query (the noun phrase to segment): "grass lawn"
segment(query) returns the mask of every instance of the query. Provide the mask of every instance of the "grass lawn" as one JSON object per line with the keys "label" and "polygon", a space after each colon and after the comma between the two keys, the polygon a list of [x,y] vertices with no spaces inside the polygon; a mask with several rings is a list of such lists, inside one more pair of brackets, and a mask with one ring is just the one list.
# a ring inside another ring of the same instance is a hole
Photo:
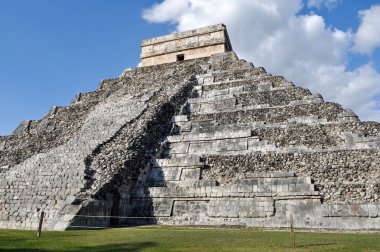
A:
{"label": "grass lawn", "polygon": [[328,233],[306,232],[296,232],[297,249],[291,249],[290,233],[286,231],[266,231],[254,229],[200,228],[166,227],[150,227],[136,227],[117,229],[66,231],[62,232],[46,231],[42,233],[42,237],[38,238],[35,231],[5,230],[0,230],[0,251],[26,251],[30,252],[45,251],[158,251],[267,251],[380,251],[380,233]]}

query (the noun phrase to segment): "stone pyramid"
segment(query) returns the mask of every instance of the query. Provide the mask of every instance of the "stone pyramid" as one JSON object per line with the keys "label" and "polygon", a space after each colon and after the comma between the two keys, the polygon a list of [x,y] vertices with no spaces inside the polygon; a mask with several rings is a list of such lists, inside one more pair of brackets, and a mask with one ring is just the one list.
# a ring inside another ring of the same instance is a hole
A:
{"label": "stone pyramid", "polygon": [[352,111],[332,102],[325,102],[322,97],[296,85],[280,76],[273,76],[263,69],[238,58],[232,50],[210,56],[126,70],[119,78],[102,81],[96,91],[77,95],[68,107],[53,107],[42,120],[22,122],[12,135],[0,137],[0,228],[33,229],[37,227],[40,213],[45,212],[44,228],[58,230],[74,228],[151,224],[180,225],[225,225],[274,228],[287,228],[292,217],[297,228],[355,230],[380,230],[380,124],[376,122],[361,122]]}

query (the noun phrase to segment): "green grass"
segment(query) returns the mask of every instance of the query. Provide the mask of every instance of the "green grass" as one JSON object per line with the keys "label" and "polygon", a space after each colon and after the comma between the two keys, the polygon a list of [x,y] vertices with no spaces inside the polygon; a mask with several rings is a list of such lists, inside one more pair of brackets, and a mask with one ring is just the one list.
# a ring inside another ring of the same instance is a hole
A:
{"label": "green grass", "polygon": [[38,238],[35,231],[5,230],[0,230],[0,251],[26,251],[30,252],[45,251],[119,251],[224,251],[380,251],[380,233],[336,233],[296,232],[296,250],[291,249],[290,233],[286,231],[266,231],[254,229],[235,229],[219,228],[215,229],[201,228],[163,227],[131,227],[133,228],[113,229],[70,231],[60,232],[46,231],[42,233],[42,237]]}

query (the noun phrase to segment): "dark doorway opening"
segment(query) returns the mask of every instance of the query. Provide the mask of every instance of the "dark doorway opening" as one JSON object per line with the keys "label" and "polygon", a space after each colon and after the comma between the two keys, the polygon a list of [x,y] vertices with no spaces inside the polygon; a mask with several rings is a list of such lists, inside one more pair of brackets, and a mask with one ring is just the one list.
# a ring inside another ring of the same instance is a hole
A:
{"label": "dark doorway opening", "polygon": [[184,54],[180,54],[178,55],[177,56],[177,62],[182,61],[184,61],[185,57]]}

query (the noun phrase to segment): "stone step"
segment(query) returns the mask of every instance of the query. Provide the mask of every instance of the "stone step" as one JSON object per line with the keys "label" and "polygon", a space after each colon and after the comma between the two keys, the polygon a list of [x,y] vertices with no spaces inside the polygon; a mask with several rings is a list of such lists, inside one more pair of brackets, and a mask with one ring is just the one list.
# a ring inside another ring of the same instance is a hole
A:
{"label": "stone step", "polygon": [[201,85],[210,83],[214,82],[214,77],[212,73],[208,73],[206,74],[198,75],[196,76],[198,84]]}
{"label": "stone step", "polygon": [[199,168],[189,168],[177,167],[161,168],[155,167],[157,168],[152,168],[152,169],[149,175],[148,174],[147,182],[166,182],[171,181],[190,180],[199,180],[200,178],[201,169]]}
{"label": "stone step", "polygon": [[239,80],[229,81],[223,82],[211,83],[199,86],[202,92],[202,94],[207,94],[207,92],[211,92],[210,94],[222,95],[223,94],[228,94],[230,93],[230,89],[243,87],[245,92],[256,91],[257,91],[257,86],[258,80],[256,79],[241,79]]}
{"label": "stone step", "polygon": [[212,98],[228,97],[231,96],[239,94],[248,93],[248,92],[244,90],[247,89],[245,85],[241,85],[243,86],[235,86],[224,89],[215,90],[205,91],[202,90],[201,97],[195,99],[188,102],[192,103],[207,102],[207,100],[212,100]]}
{"label": "stone step", "polygon": [[303,145],[295,146],[291,145],[282,147],[276,147],[275,144],[269,143],[265,140],[261,140],[257,137],[251,137],[247,138],[242,138],[218,140],[191,142],[186,142],[182,143],[180,142],[172,144],[171,148],[165,154],[170,156],[173,158],[185,158],[189,155],[221,155],[225,156],[232,155],[248,155],[255,152],[261,152],[265,153],[269,152],[284,153],[295,153],[299,152],[304,153],[308,153],[332,151],[338,151],[347,150],[347,148],[338,146],[339,147],[329,147],[319,146],[312,148]]}
{"label": "stone step", "polygon": [[306,146],[295,146],[277,147],[273,144],[271,144],[264,140],[265,141],[254,141],[248,142],[248,146],[246,150],[242,145],[235,147],[236,149],[241,148],[240,150],[236,150],[216,149],[211,148],[206,151],[195,147],[186,153],[174,153],[168,152],[172,158],[186,158],[189,154],[194,155],[204,155],[227,156],[233,156],[252,155],[253,153],[260,152],[264,154],[272,153],[283,154],[293,154],[297,153],[308,154],[313,154],[318,153],[325,154],[329,152],[343,152],[353,150],[351,151],[367,150],[371,149],[370,145],[358,145],[353,147],[347,148],[346,146],[330,147],[327,148],[322,146],[318,146],[314,148],[310,148]]}
{"label": "stone step", "polygon": [[349,147],[347,148],[352,148],[356,147],[356,148],[360,147],[365,148],[380,148],[380,134],[379,132],[379,136],[363,136],[363,134],[354,133],[351,131],[347,132],[341,132],[341,135],[344,140],[345,146]]}
{"label": "stone step", "polygon": [[323,209],[322,214],[325,217],[369,217],[373,218],[380,217],[380,205],[379,203],[361,204],[348,204],[340,203],[342,204],[338,204],[324,205],[322,209]]}
{"label": "stone step", "polygon": [[[287,125],[283,124],[273,125],[269,125],[257,128],[246,124],[240,125],[236,124],[219,126],[212,123],[203,123],[202,132],[190,132],[167,137],[167,141],[171,144],[170,154],[193,153],[193,151],[189,150],[190,146],[197,147],[193,145],[204,143],[207,148],[212,150],[213,146],[218,146],[217,141],[222,139],[228,143],[227,139],[235,139],[247,137],[251,139],[257,139],[252,146],[256,149],[260,139],[265,139],[262,143],[260,146],[266,146],[262,144],[265,143],[275,145],[279,148],[286,148],[301,147],[305,149],[345,147],[366,148],[378,146],[379,141],[379,137],[353,137],[349,134],[341,135],[336,133],[338,128],[346,129],[345,125],[337,124],[313,125]],[[199,123],[195,123],[193,131],[200,130]]]}
{"label": "stone step", "polygon": [[205,84],[222,81],[228,81],[247,78],[251,76],[256,76],[257,70],[253,69],[241,68],[242,69],[236,68],[233,70],[213,71],[206,74],[200,75],[197,76],[198,82],[198,84],[204,85]]}
{"label": "stone step", "polygon": [[[377,127],[371,129],[372,125],[368,125],[367,129],[363,129],[356,124],[351,122],[332,122],[326,123],[326,119],[322,120],[318,119],[314,116],[297,118],[301,123],[292,123],[286,124],[282,123],[274,124],[264,124],[260,122],[256,123],[241,124],[221,125],[211,121],[199,122],[192,122],[191,131],[180,135],[169,136],[167,140],[172,143],[177,143],[182,142],[183,144],[174,144],[172,154],[188,153],[189,146],[186,142],[207,141],[216,139],[220,139],[220,136],[225,136],[229,138],[235,138],[248,136],[251,128],[252,136],[264,139],[269,143],[276,144],[278,148],[284,148],[296,146],[301,147],[306,150],[311,149],[324,149],[329,148],[333,149],[352,148],[358,149],[379,148],[380,144],[380,137],[375,135],[364,137],[367,131],[377,130]],[[301,120],[309,121],[310,124],[303,124]],[[297,130],[301,134],[304,138],[297,136]],[[248,133],[240,135],[244,131]],[[318,125],[316,121],[322,122]]]}
{"label": "stone step", "polygon": [[[236,100],[237,104],[242,104],[242,106],[248,106],[264,104],[269,104],[270,107],[287,105],[291,103],[294,103],[300,100],[304,100],[319,99],[319,101],[323,101],[322,97],[318,94],[312,95],[309,90],[301,88],[293,88],[291,89],[277,89],[269,91],[263,91],[259,92],[254,90],[249,90],[244,92],[233,94],[233,96]],[[201,100],[195,104],[211,103],[216,103],[212,100]],[[219,100],[230,98],[226,95],[222,95]],[[202,95],[203,96],[209,92],[203,92]],[[219,98],[219,96],[209,97],[212,98]]]}
{"label": "stone step", "polygon": [[293,172],[248,172],[240,175],[239,178],[291,178],[295,177],[295,173]]}
{"label": "stone step", "polygon": [[272,106],[269,104],[261,104],[246,106],[242,106],[242,104],[236,104],[237,99],[232,99],[224,100],[213,103],[198,104],[196,105],[190,106],[191,111],[192,115],[212,114],[219,113],[230,113],[242,111],[255,110],[259,110],[264,108],[269,110],[280,109],[285,109],[290,107],[306,105],[311,104],[319,104],[323,101],[319,98],[307,98],[309,99],[289,101],[289,104],[277,106]]}
{"label": "stone step", "polygon": [[[326,122],[326,119],[321,120],[314,116],[308,117],[299,117],[289,123],[265,124],[261,122],[253,123],[236,123],[228,125],[219,125],[212,121],[196,122],[192,122],[191,131],[179,135],[169,136],[167,139],[170,143],[203,141],[219,139],[225,136],[229,138],[236,138],[245,136],[249,136],[249,131],[253,131],[251,135],[264,139],[270,143],[279,143],[278,147],[282,147],[301,146],[305,144],[310,148],[354,148],[358,149],[373,148],[378,148],[380,145],[380,136],[372,135],[365,137],[366,132],[370,131],[374,132],[378,131],[376,126],[369,125],[363,129],[357,124],[349,122]],[[187,143],[182,147],[188,150],[188,145]],[[182,150],[174,154],[187,153]],[[176,145],[175,149],[182,146]],[[296,135],[298,131],[301,135]],[[243,135],[242,132],[248,132]],[[304,120],[307,124],[302,123]]]}
{"label": "stone step", "polygon": [[242,104],[246,106],[252,105],[263,104],[267,103],[271,106],[277,106],[289,104],[295,104],[301,100],[310,101],[314,100],[319,102],[323,102],[323,97],[319,94],[311,94],[309,90],[303,88],[297,87],[288,87],[272,88],[269,90],[259,90],[253,86],[241,85],[243,86],[232,87],[224,89],[215,90],[207,91],[199,91],[200,87],[197,87],[199,97],[188,99],[189,103],[194,107],[206,103],[220,103],[226,100],[232,99],[236,98],[238,104]]}
{"label": "stone step", "polygon": [[236,69],[238,70],[228,71],[224,71],[216,72],[212,73],[213,77],[214,77],[213,82],[217,82],[226,81],[236,80],[250,78],[257,78],[256,71],[257,70],[251,69]]}
{"label": "stone step", "polygon": [[186,122],[188,121],[188,116],[186,115],[176,115],[178,116],[174,116],[171,118],[171,122],[173,123]]}
{"label": "stone step", "polygon": [[173,129],[172,134],[178,134],[182,132],[190,132],[192,129],[192,122],[190,121],[184,121],[182,122],[177,122],[173,124]]}
{"label": "stone step", "polygon": [[213,113],[217,111],[221,111],[222,112],[228,110],[230,110],[236,108],[241,108],[242,106],[241,104],[237,104],[237,99],[235,98],[231,98],[227,99],[221,99],[217,101],[205,103],[194,103],[190,104],[190,111],[192,114],[195,113]]}
{"label": "stone step", "polygon": [[[250,197],[295,197],[320,196],[318,191],[314,191],[313,185],[307,184],[290,184],[286,187],[291,190],[284,190],[284,188],[276,189],[273,190],[269,185],[259,186],[255,185],[247,186],[230,185],[226,186],[201,186],[197,187],[191,186],[181,186],[159,187],[136,188],[131,194],[131,198],[144,198],[148,197],[153,198],[206,198],[241,197],[241,198]],[[180,184],[190,184],[192,181],[184,181],[176,183]],[[295,185],[295,191],[290,189]]]}
{"label": "stone step", "polygon": [[200,156],[196,155],[187,155],[189,156],[179,158],[163,159],[156,159],[154,166],[155,167],[180,167],[199,166],[203,166],[204,164],[204,162],[200,161]]}
{"label": "stone step", "polygon": [[234,218],[242,217],[243,218],[252,218],[269,217],[274,215],[274,200],[267,198],[218,198],[210,200],[209,206],[207,210],[207,216],[213,217]]}
{"label": "stone step", "polygon": [[[202,91],[208,91],[240,86],[245,86],[245,92],[252,89],[248,87],[253,87],[253,91],[254,90],[259,91],[268,91],[276,89],[282,89],[295,88],[294,84],[281,77],[277,76],[271,76],[263,75],[258,77],[257,76],[253,76],[246,78],[237,79],[225,81],[220,81],[214,80],[214,82],[209,82],[202,85]],[[246,86],[248,89],[246,90]]]}
{"label": "stone step", "polygon": [[130,202],[128,207],[129,207],[131,212],[130,216],[132,217],[136,216],[137,217],[167,217],[171,216],[174,200],[170,199],[162,199],[158,200],[146,199],[131,199]]}
{"label": "stone step", "polygon": [[218,154],[223,153],[227,155],[232,153],[241,151],[252,152],[260,150],[274,150],[277,148],[273,145],[269,144],[265,141],[261,141],[256,137],[243,137],[241,138],[231,138],[216,140],[212,140],[202,141],[202,140],[191,142],[179,142],[171,144],[171,148],[167,154],[172,155],[184,154],[188,155],[203,154]]}
{"label": "stone step", "polygon": [[143,184],[147,188],[154,187],[158,187],[177,188],[185,187],[190,188],[195,188],[209,186],[214,186],[218,185],[216,180],[183,180],[179,181],[167,181],[151,182],[147,182]]}
{"label": "stone step", "polygon": [[[272,193],[273,197],[274,197],[277,199],[283,199],[281,200],[290,199],[288,200],[303,198],[321,198],[321,196],[319,192],[317,191],[304,191],[294,192],[288,191],[286,192],[280,192]],[[259,193],[257,196],[259,197]]]}
{"label": "stone step", "polygon": [[185,142],[205,141],[208,140],[230,139],[234,138],[251,137],[252,135],[252,131],[253,130],[249,129],[239,128],[241,129],[230,129],[232,130],[227,129],[218,131],[214,131],[210,130],[208,134],[208,132],[195,134],[190,133],[186,133],[179,135],[168,136],[167,139],[170,143]]}
{"label": "stone step", "polygon": [[229,83],[227,82],[214,83],[211,85],[205,85],[197,87],[197,92],[199,96],[198,98],[208,98],[221,96],[226,95],[235,95],[235,96],[252,94],[253,95],[263,95],[273,93],[280,92],[284,93],[289,92],[296,90],[304,90],[304,92],[311,93],[308,90],[290,85],[288,86],[274,86],[267,83],[261,85],[260,82],[253,80],[240,80],[238,81]]}
{"label": "stone step", "polygon": [[[183,131],[187,134],[199,134],[204,133],[208,134],[211,132],[231,132],[243,130],[251,130],[259,128],[281,128],[298,127],[299,124],[304,125],[313,125],[320,124],[327,125],[331,124],[332,125],[343,124],[339,122],[329,122],[325,119],[320,119],[316,116],[303,116],[301,117],[297,117],[289,118],[287,121],[279,123],[268,124],[264,121],[245,123],[234,123],[225,125],[221,125],[211,120],[207,121],[190,121],[190,131]],[[182,139],[182,134],[180,135],[175,135],[170,141],[176,142],[178,140]],[[187,136],[183,138],[184,140]],[[167,139],[171,138],[171,136]]]}
{"label": "stone step", "polygon": [[287,106],[281,106],[269,108],[255,108],[251,109],[248,107],[244,107],[240,109],[236,109],[229,111],[204,114],[192,114],[190,118],[192,122],[209,121],[213,121],[218,124],[223,125],[238,123],[248,123],[254,121],[264,121],[269,124],[287,122],[291,117],[312,116],[316,116],[321,119],[325,119],[329,122],[334,121],[334,122],[338,121],[338,114],[343,111],[342,107],[335,103],[331,103],[310,104]]}
{"label": "stone step", "polygon": [[246,188],[250,189],[253,186],[253,191],[262,192],[301,192],[314,191],[314,186],[311,182],[310,177],[295,177],[291,178],[276,178],[254,179],[238,179],[233,183],[239,187]]}
{"label": "stone step", "polygon": [[132,211],[131,215],[139,217],[144,216],[166,217],[183,218],[187,219],[204,217],[213,218],[266,218],[274,215],[274,200],[266,198],[216,198],[209,200],[203,200],[191,198],[178,200],[159,198],[154,198],[152,199],[135,199],[131,200],[130,207]]}
{"label": "stone step", "polygon": [[188,101],[191,105],[206,103],[213,103],[228,100],[232,99],[236,99],[236,96],[233,94],[226,94],[209,96],[205,97],[202,93],[202,96],[197,98],[189,98]]}

